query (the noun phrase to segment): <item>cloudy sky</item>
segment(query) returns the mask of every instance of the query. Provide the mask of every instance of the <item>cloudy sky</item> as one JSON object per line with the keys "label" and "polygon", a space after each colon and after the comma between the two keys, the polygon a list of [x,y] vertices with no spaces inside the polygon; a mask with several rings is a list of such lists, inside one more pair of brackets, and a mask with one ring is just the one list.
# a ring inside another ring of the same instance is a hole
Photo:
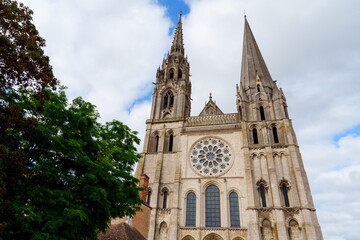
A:
{"label": "cloudy sky", "polygon": [[149,116],[151,95],[156,71],[170,47],[174,28],[180,11],[184,13],[183,24],[185,50],[190,60],[193,89],[192,115],[198,115],[211,92],[219,107],[226,113],[235,112],[235,85],[239,83],[243,28],[245,12],[272,76],[283,89],[287,98],[290,116],[293,120],[312,191],[325,240],[358,240],[360,235],[360,153],[360,107],[360,1],[352,0],[185,0],[23,0],[34,12],[33,18],[41,36],[47,40],[46,53],[50,58],[55,74],[68,89],[68,97],[73,98],[80,96],[96,105],[104,122],[114,119],[123,121],[139,133],[139,137],[143,139],[146,120]]}

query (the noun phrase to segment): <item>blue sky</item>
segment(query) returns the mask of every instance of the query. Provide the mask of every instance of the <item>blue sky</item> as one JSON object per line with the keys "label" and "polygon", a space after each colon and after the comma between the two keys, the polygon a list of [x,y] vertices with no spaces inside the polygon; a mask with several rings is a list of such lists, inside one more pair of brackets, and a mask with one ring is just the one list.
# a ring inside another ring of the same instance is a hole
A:
{"label": "blue sky", "polygon": [[192,96],[191,115],[199,115],[211,91],[214,100],[224,113],[235,112],[235,88],[239,82],[244,18],[244,9],[253,32],[272,76],[285,93],[291,118],[296,132],[304,163],[309,179],[318,216],[326,240],[357,240],[360,235],[360,192],[355,190],[360,188],[360,159],[358,152],[360,148],[360,83],[358,75],[360,64],[360,30],[360,0],[310,0],[279,0],[275,1],[261,0],[188,0],[149,0],[64,0],[60,1],[46,0],[23,0],[34,12],[33,19],[41,35],[46,41],[45,52],[50,58],[56,77],[68,88],[67,92],[70,98],[80,96],[96,105],[104,121],[119,119],[138,131],[140,139],[144,139],[146,119],[150,116],[151,99],[156,70],[171,46],[172,36],[180,11],[184,12],[183,27],[185,50],[191,66]]}

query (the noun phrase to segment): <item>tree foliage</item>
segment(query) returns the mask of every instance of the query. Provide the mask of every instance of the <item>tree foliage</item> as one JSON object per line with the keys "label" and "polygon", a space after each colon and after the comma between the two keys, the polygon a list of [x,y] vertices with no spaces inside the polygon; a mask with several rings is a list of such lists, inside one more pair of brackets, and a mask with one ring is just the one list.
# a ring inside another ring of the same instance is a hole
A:
{"label": "tree foliage", "polygon": [[98,230],[105,230],[111,218],[134,214],[141,202],[138,193],[137,181],[131,174],[132,169],[138,158],[134,144],[140,142],[135,133],[118,120],[103,124],[98,121],[99,116],[94,105],[78,97],[69,104],[65,93],[54,78],[48,58],[43,54],[44,40],[39,37],[35,27],[31,22],[31,10],[11,0],[3,0],[0,5],[0,168],[0,235],[5,239],[97,239]]}
{"label": "tree foliage", "polygon": [[48,98],[45,89],[56,85],[56,80],[53,75],[49,60],[43,53],[42,47],[45,47],[45,41],[39,36],[37,31],[31,20],[31,10],[22,5],[18,5],[15,1],[6,0],[2,0],[0,4],[0,161],[0,232],[3,230],[5,221],[12,220],[15,213],[12,205],[17,193],[19,180],[23,175],[27,174],[27,162],[25,154],[21,147],[21,141],[31,136],[27,134],[36,124],[36,120],[26,115],[28,106],[22,103],[23,98],[33,98],[37,99],[37,110],[41,112],[44,102]]}

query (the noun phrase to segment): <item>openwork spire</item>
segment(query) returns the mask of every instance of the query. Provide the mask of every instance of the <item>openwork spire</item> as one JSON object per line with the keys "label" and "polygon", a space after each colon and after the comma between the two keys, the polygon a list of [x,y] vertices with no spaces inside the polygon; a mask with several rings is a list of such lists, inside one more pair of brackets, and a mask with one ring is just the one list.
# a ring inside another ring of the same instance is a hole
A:
{"label": "openwork spire", "polygon": [[184,55],[183,35],[182,30],[182,14],[180,14],[176,30],[174,37],[174,39],[171,48],[171,54],[178,53]]}
{"label": "openwork spire", "polygon": [[241,73],[241,79],[240,81],[244,90],[247,92],[251,89],[256,89],[257,83],[260,80],[263,87],[272,89],[274,87],[274,83],[266,65],[259,48],[257,44],[248,22],[245,15],[244,37],[243,42],[242,62]]}

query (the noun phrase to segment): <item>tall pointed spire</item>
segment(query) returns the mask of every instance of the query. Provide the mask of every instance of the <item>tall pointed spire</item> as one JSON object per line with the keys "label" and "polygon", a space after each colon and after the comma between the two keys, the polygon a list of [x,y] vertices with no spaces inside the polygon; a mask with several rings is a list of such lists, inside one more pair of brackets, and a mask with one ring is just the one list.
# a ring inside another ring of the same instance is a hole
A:
{"label": "tall pointed spire", "polygon": [[257,44],[248,22],[246,16],[245,17],[244,35],[243,42],[242,63],[241,72],[241,83],[243,88],[248,95],[256,89],[257,82],[261,81],[262,86],[266,92],[270,92],[274,88],[274,83],[266,65],[259,48]]}
{"label": "tall pointed spire", "polygon": [[171,48],[171,54],[175,53],[179,53],[183,55],[184,55],[183,35],[182,30],[182,15],[180,12],[180,14],[176,30],[174,37],[174,39]]}

